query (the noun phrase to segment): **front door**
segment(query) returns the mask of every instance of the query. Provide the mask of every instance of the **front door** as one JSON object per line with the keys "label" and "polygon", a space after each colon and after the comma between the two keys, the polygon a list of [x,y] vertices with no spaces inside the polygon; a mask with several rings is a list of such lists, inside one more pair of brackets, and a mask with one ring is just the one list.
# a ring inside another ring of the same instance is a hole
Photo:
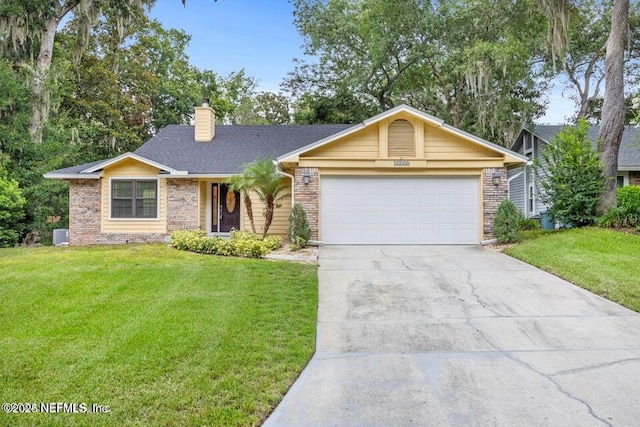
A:
{"label": "front door", "polygon": [[233,229],[240,229],[240,194],[236,191],[230,191],[227,184],[220,184],[220,195],[219,199],[220,219],[219,226],[220,224],[219,232],[229,232]]}

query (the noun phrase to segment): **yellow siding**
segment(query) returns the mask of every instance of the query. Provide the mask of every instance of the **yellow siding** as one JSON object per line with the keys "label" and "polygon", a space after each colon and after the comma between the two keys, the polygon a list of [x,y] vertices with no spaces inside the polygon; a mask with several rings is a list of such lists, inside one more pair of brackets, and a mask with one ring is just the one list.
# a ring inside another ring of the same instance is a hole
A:
{"label": "yellow siding", "polygon": [[194,115],[194,140],[200,142],[207,142],[211,141],[215,134],[215,113],[213,109],[209,107],[196,107]]}
{"label": "yellow siding", "polygon": [[[407,113],[399,113],[347,136],[311,151],[301,154],[298,166],[336,167],[359,168],[371,166],[361,162],[392,158],[414,159],[410,167],[421,167],[418,160],[427,159],[427,168],[437,167],[450,168],[478,167],[478,163],[486,162],[488,167],[492,167],[498,161],[504,163],[504,155],[491,149],[475,143],[426,121],[421,120]],[[406,125],[398,131],[394,129],[399,124]],[[388,127],[395,122],[396,126]],[[399,123],[398,120],[407,120]],[[468,161],[474,161],[472,165]],[[375,167],[387,167],[379,165]]]}
{"label": "yellow siding", "polygon": [[425,158],[436,160],[440,159],[463,160],[467,160],[479,157],[483,158],[492,157],[501,157],[501,155],[489,149],[467,141],[448,132],[439,128],[427,125],[424,130],[424,148]]}
{"label": "yellow siding", "polygon": [[378,124],[374,124],[370,126],[344,138],[338,140],[334,142],[318,148],[302,155],[305,157],[326,157],[349,158],[377,158],[379,155],[379,135]]}
{"label": "yellow siding", "polygon": [[[279,202],[281,206],[275,209],[274,217],[268,232],[269,235],[275,235],[286,236],[289,224],[288,219],[291,212],[291,200],[290,193]],[[253,215],[257,233],[261,233],[264,225],[264,204],[260,202],[256,194],[252,193],[251,195]],[[251,227],[244,202],[242,200],[242,209],[241,228],[244,230],[251,231]],[[291,184],[290,178],[285,178],[287,185]]]}
{"label": "yellow siding", "polygon": [[159,219],[147,220],[133,220],[109,219],[110,213],[110,178],[157,178],[159,169],[137,161],[132,159],[127,159],[105,169],[102,181],[102,232],[109,233],[166,233],[166,179],[158,179],[159,183],[158,187]]}
{"label": "yellow siding", "polygon": [[388,168],[384,169],[378,168],[348,169],[336,167],[324,167],[319,169],[320,176],[333,175],[349,175],[380,176],[463,176],[472,175],[480,177],[482,172],[481,168],[470,168],[466,167],[431,169],[424,168],[418,169],[396,169]]}
{"label": "yellow siding", "polygon": [[145,177],[147,176],[152,177],[156,177],[160,170],[159,169],[133,159],[126,159],[104,169],[104,177],[122,176]]}

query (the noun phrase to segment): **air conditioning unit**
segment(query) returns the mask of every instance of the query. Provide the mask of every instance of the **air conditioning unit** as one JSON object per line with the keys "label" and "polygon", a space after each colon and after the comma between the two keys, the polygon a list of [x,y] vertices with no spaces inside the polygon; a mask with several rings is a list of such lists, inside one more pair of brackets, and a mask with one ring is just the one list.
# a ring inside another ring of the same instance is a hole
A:
{"label": "air conditioning unit", "polygon": [[54,229],[53,232],[53,245],[55,246],[59,246],[68,245],[69,241],[69,230],[67,229]]}

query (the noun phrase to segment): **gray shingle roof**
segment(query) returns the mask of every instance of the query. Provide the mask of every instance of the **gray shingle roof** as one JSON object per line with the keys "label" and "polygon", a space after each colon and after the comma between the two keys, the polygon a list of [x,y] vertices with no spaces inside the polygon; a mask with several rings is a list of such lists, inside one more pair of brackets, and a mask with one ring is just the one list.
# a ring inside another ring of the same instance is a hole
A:
{"label": "gray shingle roof", "polygon": [[93,166],[97,165],[105,161],[106,160],[98,160],[100,161],[96,161],[84,164],[78,165],[56,170],[49,173],[56,174],[73,174],[78,173]]}
{"label": "gray shingle roof", "polygon": [[[179,171],[186,171],[190,174],[218,174],[223,175],[240,173],[244,165],[253,161],[259,156],[266,157],[270,155],[275,158],[347,129],[354,125],[344,124],[332,125],[216,125],[214,138],[208,142],[195,142],[194,137],[194,127],[186,125],[170,125],[166,127],[136,150],[135,154]],[[104,160],[52,171],[50,175],[74,174],[103,162]]]}
{"label": "gray shingle roof", "polygon": [[169,125],[135,151],[136,154],[180,171],[187,171],[191,174],[232,174],[241,172],[244,165],[253,161],[259,156],[266,157],[270,155],[274,158],[339,132],[354,125],[270,125],[261,126],[235,125],[216,125],[215,136],[211,142],[195,142],[193,126]]}
{"label": "gray shingle roof", "polygon": [[[619,168],[638,168],[640,171],[640,129],[626,124],[622,139],[619,154]],[[549,143],[561,129],[566,126],[537,125],[534,129],[534,133]],[[600,129],[598,125],[592,125],[589,129],[588,136],[591,141],[597,141]]]}

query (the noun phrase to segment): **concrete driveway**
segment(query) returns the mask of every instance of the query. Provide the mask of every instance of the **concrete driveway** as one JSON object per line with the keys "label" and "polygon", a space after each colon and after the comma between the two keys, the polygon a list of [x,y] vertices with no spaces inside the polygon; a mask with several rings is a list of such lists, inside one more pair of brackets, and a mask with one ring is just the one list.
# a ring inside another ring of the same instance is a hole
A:
{"label": "concrete driveway", "polygon": [[478,247],[390,246],[331,246],[319,248],[319,314],[316,354],[265,425],[270,426],[354,425],[515,426],[594,426],[601,425],[634,426],[640,425],[640,315],[510,257]]}

